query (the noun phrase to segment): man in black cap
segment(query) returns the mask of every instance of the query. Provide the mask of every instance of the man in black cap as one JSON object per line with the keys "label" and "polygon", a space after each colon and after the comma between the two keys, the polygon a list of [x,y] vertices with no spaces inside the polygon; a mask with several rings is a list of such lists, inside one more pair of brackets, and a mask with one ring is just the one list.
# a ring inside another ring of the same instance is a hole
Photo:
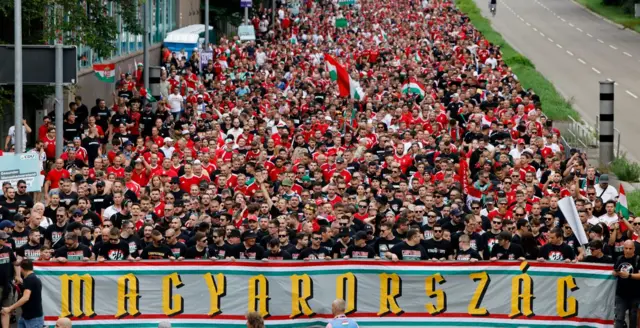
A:
{"label": "man in black cap", "polygon": [[243,242],[231,248],[230,252],[226,255],[228,259],[243,259],[262,260],[265,256],[265,251],[261,246],[256,244],[257,234],[252,230],[247,230],[242,233],[242,238]]}
{"label": "man in black cap", "polygon": [[498,244],[493,246],[491,252],[491,260],[524,260],[524,252],[522,248],[519,244],[512,243],[512,234],[507,231],[502,231],[497,235]]}
{"label": "man in black cap", "polygon": [[101,214],[103,210],[113,205],[113,200],[110,194],[105,193],[105,185],[106,185],[104,181],[97,181],[95,187],[96,185],[96,194],[90,196],[91,207],[96,213]]}
{"label": "man in black cap", "polygon": [[443,221],[448,218],[443,218],[440,223],[441,223],[443,229],[449,231],[453,234],[459,231],[463,231],[465,227],[464,221],[461,219],[463,212],[456,208],[450,211],[449,221]]}
{"label": "man in black cap", "polygon": [[178,177],[172,177],[170,181],[170,188],[169,192],[174,196],[176,200],[181,199],[182,199],[185,192],[180,188],[180,178]]}
{"label": "man in black cap", "polygon": [[53,257],[58,262],[64,263],[68,261],[84,261],[93,260],[94,255],[88,247],[80,243],[77,235],[73,232],[67,232],[64,237],[64,246],[56,250]]}
{"label": "man in black cap", "polygon": [[591,254],[585,257],[584,262],[593,263],[600,263],[613,264],[614,260],[608,255],[604,254],[603,249],[603,242],[597,239],[590,242],[588,246]]}
{"label": "man in black cap", "polygon": [[347,259],[370,259],[374,258],[379,259],[374,249],[366,244],[367,240],[367,233],[364,231],[360,231],[355,234],[354,239],[354,243],[348,247],[345,256],[342,258]]}

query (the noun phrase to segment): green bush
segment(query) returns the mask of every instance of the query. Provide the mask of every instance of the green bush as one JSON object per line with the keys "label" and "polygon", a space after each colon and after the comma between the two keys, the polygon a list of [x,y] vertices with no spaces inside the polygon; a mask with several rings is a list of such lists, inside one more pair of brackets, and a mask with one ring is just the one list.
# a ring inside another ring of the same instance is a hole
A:
{"label": "green bush", "polygon": [[487,40],[492,43],[500,46],[505,63],[511,68],[525,88],[532,88],[539,97],[541,102],[543,111],[550,119],[557,120],[566,120],[570,117],[575,119],[579,119],[578,113],[572,108],[571,104],[562,97],[551,83],[535,69],[535,65],[527,58],[513,49],[503,38],[500,34],[493,29],[489,21],[481,15],[481,12],[476,5],[473,0],[457,0],[456,4],[459,9],[468,16],[475,28],[482,33]]}
{"label": "green bush", "polygon": [[629,207],[629,211],[635,215],[640,215],[640,190],[634,190],[634,191],[626,193],[628,206]]}
{"label": "green bush", "polygon": [[617,178],[623,181],[634,182],[640,181],[640,164],[630,162],[624,155],[615,159],[610,165],[611,172],[615,174]]}

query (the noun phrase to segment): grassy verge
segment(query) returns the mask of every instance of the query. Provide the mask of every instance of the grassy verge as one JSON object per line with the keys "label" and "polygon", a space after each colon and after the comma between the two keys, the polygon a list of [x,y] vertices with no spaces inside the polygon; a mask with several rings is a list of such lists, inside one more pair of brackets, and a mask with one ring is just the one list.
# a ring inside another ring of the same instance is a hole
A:
{"label": "grassy verge", "polygon": [[631,14],[625,13],[623,7],[619,6],[607,6],[602,3],[602,0],[575,0],[584,6],[588,9],[594,12],[628,28],[636,31],[640,33],[640,18],[636,18]]}
{"label": "grassy verge", "polygon": [[611,161],[610,169],[616,176],[620,180],[630,182],[636,182],[640,181],[640,165],[634,162],[630,162],[624,155],[617,158],[612,162]]}
{"label": "grassy verge", "polygon": [[492,28],[490,22],[482,16],[481,12],[473,0],[456,0],[457,7],[470,18],[471,22],[485,37],[488,41],[501,47],[503,58],[506,63],[518,77],[524,87],[533,89],[540,98],[544,113],[550,118],[554,120],[567,120],[569,116],[579,120],[579,114],[572,108],[571,104],[558,93],[553,84],[538,72],[532,62],[521,54],[516,51],[505,41],[501,35]]}
{"label": "grassy verge", "polygon": [[628,192],[626,193],[628,206],[629,206],[629,211],[635,215],[640,215],[640,190],[634,190],[636,191]]}

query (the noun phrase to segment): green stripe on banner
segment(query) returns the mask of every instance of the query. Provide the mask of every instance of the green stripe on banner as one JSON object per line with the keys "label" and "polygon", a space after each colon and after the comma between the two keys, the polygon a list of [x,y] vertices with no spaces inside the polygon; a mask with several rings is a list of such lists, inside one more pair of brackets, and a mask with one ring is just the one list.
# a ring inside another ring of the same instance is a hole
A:
{"label": "green stripe on banner", "polygon": [[[139,275],[167,275],[175,272],[178,270],[120,270],[98,271],[76,270],[54,271],[42,271],[36,269],[36,273],[41,276],[58,276],[64,274],[88,274],[94,276],[117,275],[122,275],[132,273]],[[574,273],[558,271],[528,271],[529,276],[542,276],[561,277],[569,275],[578,278],[586,278],[610,280],[616,279],[610,274],[599,274],[575,272]],[[419,276],[439,273],[443,275],[466,275],[483,271],[479,270],[463,270],[449,271],[427,270],[407,270],[394,272],[400,275],[415,275]],[[328,270],[304,271],[308,274],[327,275],[333,274],[337,275],[346,273],[361,274],[378,274],[390,272],[389,270],[367,269],[356,269],[354,270]],[[200,275],[213,272],[220,273],[227,275],[239,275],[252,276],[257,273],[249,270],[238,271],[220,270],[211,269],[213,270],[181,270],[181,274],[189,274]],[[298,272],[288,271],[262,271],[260,273],[266,276],[289,276]],[[519,270],[488,270],[487,274],[510,275],[517,275],[523,272]]]}
{"label": "green stripe on banner", "polygon": [[[358,322],[359,327],[432,327],[436,326],[459,327],[506,327],[504,328],[539,326],[558,328],[590,328],[595,325],[580,325],[556,324],[545,322],[535,323],[529,322],[525,325],[521,323],[491,322],[483,322],[482,323],[481,319],[471,322],[424,321],[386,321]],[[76,321],[72,327],[90,327],[113,328],[133,327],[138,328],[155,328],[159,325],[156,323],[144,323],[136,324],[130,321],[121,323],[97,324],[88,324]],[[205,323],[180,323],[179,321],[171,323],[174,327],[185,328],[232,328],[247,327],[243,324]],[[286,323],[278,324],[277,327],[296,328],[306,328],[312,326],[325,326],[328,320],[322,321],[298,323]],[[268,319],[266,322],[267,326],[274,326],[269,324]]]}

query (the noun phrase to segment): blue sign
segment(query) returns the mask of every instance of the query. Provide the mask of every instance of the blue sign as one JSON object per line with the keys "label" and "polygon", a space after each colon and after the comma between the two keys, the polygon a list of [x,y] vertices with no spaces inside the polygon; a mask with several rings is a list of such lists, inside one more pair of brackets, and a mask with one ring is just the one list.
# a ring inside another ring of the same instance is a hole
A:
{"label": "blue sign", "polygon": [[240,3],[241,8],[248,8],[252,7],[252,0],[241,0]]}
{"label": "blue sign", "polygon": [[32,152],[28,152],[23,154],[18,155],[10,153],[4,153],[0,158],[0,183],[9,182],[15,188],[19,180],[24,180],[27,185],[27,192],[41,192],[44,178],[41,174],[41,161],[38,153]]}

